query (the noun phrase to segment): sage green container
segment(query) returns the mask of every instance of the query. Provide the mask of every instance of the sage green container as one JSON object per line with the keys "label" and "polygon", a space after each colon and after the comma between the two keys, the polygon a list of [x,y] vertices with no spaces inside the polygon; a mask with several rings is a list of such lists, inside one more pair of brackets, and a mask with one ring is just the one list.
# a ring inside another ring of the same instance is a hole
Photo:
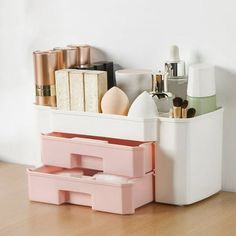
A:
{"label": "sage green container", "polygon": [[211,112],[216,110],[217,106],[216,105],[216,93],[215,78],[214,67],[210,65],[206,64],[194,64],[189,67],[189,75],[187,91],[187,99],[189,102],[188,108],[192,107],[196,109],[196,115],[200,115]]}
{"label": "sage green container", "polygon": [[188,107],[192,107],[196,109],[196,115],[200,115],[211,112],[216,110],[216,95],[212,95],[214,96],[202,97],[193,97],[187,96],[187,99],[189,103]]}

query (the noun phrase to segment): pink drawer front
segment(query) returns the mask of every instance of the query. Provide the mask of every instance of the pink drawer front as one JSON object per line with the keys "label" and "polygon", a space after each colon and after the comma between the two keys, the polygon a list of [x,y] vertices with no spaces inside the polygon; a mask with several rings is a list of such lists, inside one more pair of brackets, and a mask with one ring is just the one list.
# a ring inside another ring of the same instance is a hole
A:
{"label": "pink drawer front", "polygon": [[124,140],[108,138],[101,138],[90,136],[78,135],[59,133],[42,134],[42,160],[44,165],[57,166],[67,168],[74,168],[76,167],[100,170],[106,173],[131,177],[141,177],[153,170],[154,149],[154,143],[150,142],[146,143],[135,141]]}
{"label": "pink drawer front", "polygon": [[91,206],[93,210],[103,211],[120,214],[133,214],[136,208],[153,201],[153,176],[151,172],[140,178],[128,178],[117,176],[106,175],[106,180],[103,174],[96,175],[97,171],[87,170],[82,170],[77,168],[71,169],[67,169],[49,166],[45,166],[35,169],[27,169],[28,174],[29,196],[30,200],[48,203],[57,204],[70,203],[80,205]]}

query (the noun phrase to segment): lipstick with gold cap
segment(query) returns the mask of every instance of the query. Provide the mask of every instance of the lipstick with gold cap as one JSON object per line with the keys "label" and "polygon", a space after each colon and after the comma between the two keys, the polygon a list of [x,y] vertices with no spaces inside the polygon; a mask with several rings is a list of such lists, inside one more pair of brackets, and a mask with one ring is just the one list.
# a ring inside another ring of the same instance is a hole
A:
{"label": "lipstick with gold cap", "polygon": [[56,106],[56,102],[55,81],[55,75],[54,73],[57,68],[57,54],[54,50],[51,50],[47,51],[37,51],[33,52],[34,61],[35,77],[36,99],[36,104],[39,105],[50,106],[54,107]]}

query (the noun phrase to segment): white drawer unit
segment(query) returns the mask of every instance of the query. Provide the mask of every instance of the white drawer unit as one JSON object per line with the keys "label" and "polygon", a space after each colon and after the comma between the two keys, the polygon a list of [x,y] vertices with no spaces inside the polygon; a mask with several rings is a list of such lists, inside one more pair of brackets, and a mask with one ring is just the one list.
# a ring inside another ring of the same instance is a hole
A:
{"label": "white drawer unit", "polygon": [[[62,111],[47,107],[37,106],[37,111],[40,131],[45,134],[52,132],[66,133],[65,137],[44,136],[45,141],[44,154],[47,159],[43,158],[46,165],[54,165],[68,168],[79,167],[92,168],[94,163],[93,157],[101,157],[103,161],[96,164],[96,169],[106,172],[107,171],[111,174],[142,177],[154,170],[149,168],[148,172],[143,167],[141,173],[135,174],[131,168],[135,163],[126,164],[125,155],[121,154],[124,161],[119,160],[119,168],[107,169],[103,166],[107,161],[114,160],[114,163],[118,163],[114,158],[120,158],[115,154],[126,149],[130,151],[129,158],[138,163],[140,157],[144,159],[143,150],[148,150],[146,145],[153,144],[153,152],[147,152],[150,158],[155,159],[155,176],[152,191],[155,192],[155,201],[161,203],[165,203],[177,205],[188,205],[206,198],[216,193],[221,190],[222,166],[222,141],[223,119],[223,108],[220,108],[213,112],[192,118],[186,119],[178,119],[162,117],[163,116],[145,119],[143,118],[130,118],[126,116],[110,115],[94,113],[67,111]],[[62,147],[64,144],[66,152],[65,157],[61,155],[61,151],[55,152],[55,145]],[[137,147],[130,147],[114,146],[127,143],[134,142],[138,143]],[[83,138],[95,139],[92,143],[93,150],[85,151],[92,145]],[[76,154],[77,162],[78,166],[71,162],[71,154]],[[133,155],[133,150],[140,151],[140,155]],[[118,143],[111,144],[113,141],[120,139]],[[98,153],[94,148],[98,144]],[[72,137],[74,135],[80,135],[76,138]],[[151,165],[150,160],[145,160]],[[126,166],[122,169],[123,162]],[[64,143],[59,145],[59,141]],[[110,148],[106,150],[103,148]]]}

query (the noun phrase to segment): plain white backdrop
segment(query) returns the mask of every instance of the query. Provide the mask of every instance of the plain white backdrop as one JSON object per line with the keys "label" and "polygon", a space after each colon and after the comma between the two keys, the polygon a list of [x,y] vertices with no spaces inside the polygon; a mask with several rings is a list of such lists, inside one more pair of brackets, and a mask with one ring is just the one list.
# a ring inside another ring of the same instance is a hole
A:
{"label": "plain white backdrop", "polygon": [[47,49],[57,46],[64,46],[71,43],[88,43],[100,50],[105,58],[112,60],[125,68],[155,69],[162,68],[162,64],[168,57],[168,49],[170,45],[175,44],[179,45],[181,58],[188,63],[197,62],[207,62],[216,66],[218,104],[225,107],[224,126],[223,171],[223,186],[225,190],[236,191],[236,97],[236,29],[235,25],[236,19],[236,0],[181,0],[177,1],[155,0],[69,0],[0,0],[0,122],[0,160],[21,163],[36,165],[40,163],[40,151],[33,106],[34,98],[34,82],[32,58],[32,51],[39,49]]}

